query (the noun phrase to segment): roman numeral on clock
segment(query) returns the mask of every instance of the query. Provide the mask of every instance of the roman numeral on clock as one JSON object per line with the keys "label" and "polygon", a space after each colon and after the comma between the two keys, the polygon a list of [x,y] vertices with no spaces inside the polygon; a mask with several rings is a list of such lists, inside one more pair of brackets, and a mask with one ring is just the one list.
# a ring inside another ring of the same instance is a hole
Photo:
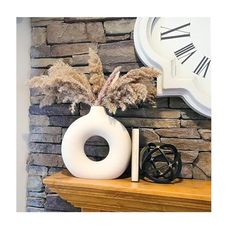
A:
{"label": "roman numeral on clock", "polygon": [[[188,24],[185,24],[175,28],[167,30],[167,31],[161,33],[161,40],[163,40],[175,38],[190,37],[190,32],[188,32],[184,30],[183,29],[191,25],[189,24],[191,23],[186,23]],[[163,28],[165,27],[160,27]],[[180,35],[179,33],[180,31]]]}
{"label": "roman numeral on clock", "polygon": [[195,49],[195,45],[194,47],[193,43],[191,43],[182,48],[174,52],[177,58],[180,59],[184,59],[181,63],[183,64],[185,62],[198,50]]}
{"label": "roman numeral on clock", "polygon": [[203,77],[205,78],[209,67],[210,65],[211,60],[208,57],[204,56],[196,68],[195,67],[194,73],[197,73],[195,74],[200,75],[202,73],[203,73]]}

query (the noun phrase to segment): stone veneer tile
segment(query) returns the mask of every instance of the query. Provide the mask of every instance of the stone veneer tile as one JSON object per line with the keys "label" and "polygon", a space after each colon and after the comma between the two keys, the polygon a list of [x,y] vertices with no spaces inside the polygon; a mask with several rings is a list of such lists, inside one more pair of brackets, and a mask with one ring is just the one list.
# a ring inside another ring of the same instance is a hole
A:
{"label": "stone veneer tile", "polygon": [[198,131],[202,138],[202,139],[206,140],[211,141],[211,130],[209,129],[199,129]]}
{"label": "stone veneer tile", "polygon": [[181,125],[182,127],[191,128],[203,128],[210,129],[211,127],[211,122],[208,118],[208,120],[181,120]]}
{"label": "stone veneer tile", "polygon": [[62,128],[60,127],[44,126],[30,126],[30,133],[35,134],[45,134],[56,135],[60,135],[62,132]]}
{"label": "stone veneer tile", "polygon": [[129,127],[137,127],[154,128],[179,128],[180,124],[180,120],[176,119],[152,119],[134,118],[117,118],[120,122],[124,124],[124,126]]}
{"label": "stone veneer tile", "polygon": [[190,128],[176,128],[172,129],[157,129],[156,132],[157,133],[162,137],[166,137],[186,138],[200,138],[200,136],[197,130],[198,129]]}
{"label": "stone veneer tile", "polygon": [[46,44],[46,33],[47,29],[44,27],[38,27],[36,28],[32,28],[31,37],[31,45],[33,46],[37,46],[41,45]]}
{"label": "stone veneer tile", "polygon": [[88,41],[88,37],[87,33],[86,24],[81,22],[81,23],[68,24],[64,23],[53,23],[47,26],[47,41],[49,44],[60,43],[69,43],[84,42]]}
{"label": "stone veneer tile", "polygon": [[41,176],[28,176],[27,185],[27,190],[30,191],[36,191],[40,192],[42,190],[43,186],[42,180]]}
{"label": "stone veneer tile", "polygon": [[40,176],[44,177],[47,176],[48,171],[47,167],[43,166],[28,166],[28,173],[29,175]]}
{"label": "stone veneer tile", "polygon": [[50,46],[46,45],[41,45],[39,46],[32,46],[30,52],[31,58],[41,58],[50,57],[51,55]]}
{"label": "stone veneer tile", "polygon": [[207,141],[205,141],[201,139],[188,139],[170,138],[161,138],[162,143],[172,144],[176,146],[179,150],[185,150],[202,151],[210,151],[211,149],[211,143]]}
{"label": "stone veneer tile", "polygon": [[75,112],[72,114],[70,110],[70,105],[72,104],[53,104],[53,105],[41,107],[38,106],[40,105],[36,105],[30,106],[29,111],[30,114],[35,115],[40,115],[55,116],[64,115],[62,116],[69,115],[78,115],[79,111],[78,106],[76,109],[75,107]]}
{"label": "stone veneer tile", "polygon": [[136,19],[122,19],[118,20],[106,21],[104,23],[104,27],[107,35],[124,34],[132,32],[134,30],[134,26]]}
{"label": "stone veneer tile", "polygon": [[58,194],[47,194],[45,206],[45,209],[48,211],[62,211],[66,212],[75,211],[79,212],[81,210],[78,208],[73,207],[70,203],[69,203],[59,197]]}
{"label": "stone veneer tile", "polygon": [[49,117],[45,115],[31,115],[29,116],[30,120],[30,125],[41,126],[48,126],[49,124]]}
{"label": "stone veneer tile", "polygon": [[87,54],[89,51],[89,47],[97,51],[97,44],[95,43],[75,43],[73,44],[67,44],[53,45],[51,48],[51,56],[56,57],[68,56],[72,56],[78,54]]}
{"label": "stone veneer tile", "polygon": [[137,62],[138,60],[135,51],[134,47],[134,43],[131,39],[130,41],[112,42],[114,43],[101,44],[99,47],[98,53],[101,60],[104,65],[108,64],[121,63]]}
{"label": "stone veneer tile", "polygon": [[209,152],[200,152],[198,158],[196,162],[196,166],[199,168],[209,177],[211,176],[211,153]]}
{"label": "stone veneer tile", "polygon": [[35,153],[30,153],[29,160],[29,164],[40,165],[40,166],[57,167],[63,167],[64,165],[61,155],[53,154]]}
{"label": "stone veneer tile", "polygon": [[36,207],[43,208],[45,203],[45,199],[44,198],[28,197],[27,198],[27,206]]}
{"label": "stone veneer tile", "polygon": [[61,154],[61,145],[59,144],[43,143],[36,143],[32,142],[30,143],[29,144],[29,148],[31,153],[46,153],[57,154]]}

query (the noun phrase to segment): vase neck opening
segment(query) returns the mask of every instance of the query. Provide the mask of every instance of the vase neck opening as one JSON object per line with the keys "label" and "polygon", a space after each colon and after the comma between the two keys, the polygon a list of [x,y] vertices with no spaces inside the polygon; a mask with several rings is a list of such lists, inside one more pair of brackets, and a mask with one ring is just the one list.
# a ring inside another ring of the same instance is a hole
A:
{"label": "vase neck opening", "polygon": [[91,106],[89,114],[106,114],[105,108],[102,106]]}

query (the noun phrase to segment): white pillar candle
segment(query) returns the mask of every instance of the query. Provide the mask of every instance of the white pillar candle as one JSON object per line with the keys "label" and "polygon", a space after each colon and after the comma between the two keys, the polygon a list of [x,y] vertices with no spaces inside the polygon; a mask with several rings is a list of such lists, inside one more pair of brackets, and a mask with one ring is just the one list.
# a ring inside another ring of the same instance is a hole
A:
{"label": "white pillar candle", "polygon": [[132,129],[132,154],[131,171],[131,181],[135,181],[133,182],[139,181],[139,129]]}

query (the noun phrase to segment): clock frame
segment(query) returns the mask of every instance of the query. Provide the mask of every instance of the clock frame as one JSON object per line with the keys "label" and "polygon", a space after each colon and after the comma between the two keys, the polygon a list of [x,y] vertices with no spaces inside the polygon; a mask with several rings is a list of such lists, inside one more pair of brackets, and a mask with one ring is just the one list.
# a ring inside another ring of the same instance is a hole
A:
{"label": "clock frame", "polygon": [[[157,36],[157,34],[154,34],[154,29],[157,25],[160,18],[156,18],[137,18],[134,30],[134,42],[137,53],[140,59],[145,65],[156,68],[161,71],[161,75],[157,80],[158,97],[178,96],[184,99],[187,104],[198,113],[207,117],[211,117],[210,88],[210,77],[207,76],[211,61],[208,57],[203,55],[198,59],[202,59],[195,66],[191,74],[178,74],[178,70],[188,59],[196,56],[196,49],[193,43],[189,43],[183,47],[174,52],[174,56],[170,57],[166,57],[160,49],[162,38],[181,38],[190,37],[188,32],[184,31],[176,33],[175,29],[171,30],[166,30]],[[187,22],[184,27],[183,25],[178,26],[178,30],[184,30],[183,28],[190,23]]]}

